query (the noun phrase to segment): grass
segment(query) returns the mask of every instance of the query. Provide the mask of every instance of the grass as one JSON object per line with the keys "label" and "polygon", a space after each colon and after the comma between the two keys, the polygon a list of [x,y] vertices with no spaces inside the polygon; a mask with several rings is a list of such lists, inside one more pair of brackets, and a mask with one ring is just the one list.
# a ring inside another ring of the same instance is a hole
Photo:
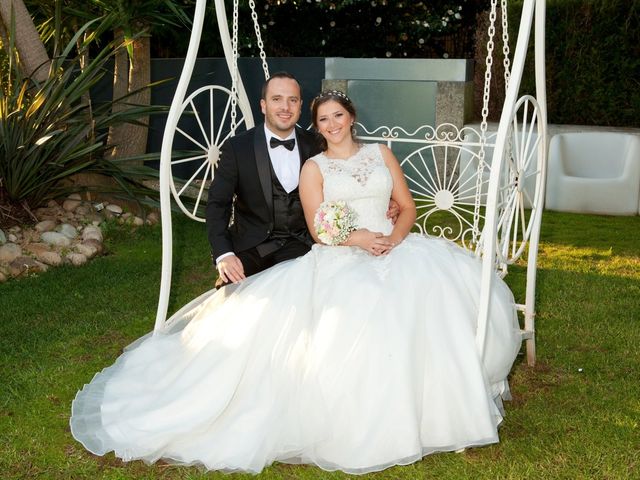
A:
{"label": "grass", "polygon": [[[538,365],[530,369],[521,356],[512,370],[511,384],[514,400],[506,404],[507,414],[499,444],[464,452],[432,455],[415,464],[364,476],[373,479],[640,479],[640,241],[640,217],[605,217],[544,212],[538,279],[537,322]],[[141,462],[123,463],[111,454],[101,458],[91,455],[72,439],[68,426],[70,404],[77,390],[102,368],[112,363],[123,347],[153,327],[160,275],[160,229],[145,227],[133,233],[113,226],[108,234],[108,254],[80,268],[65,267],[0,285],[0,479],[172,479],[229,478],[225,474],[159,464],[148,466]],[[175,268],[170,311],[214,285],[203,225],[178,219],[174,227]],[[338,479],[350,477],[341,473],[327,473],[313,467],[277,465],[267,468],[257,479]],[[516,264],[507,278],[517,296],[523,295],[525,267]],[[255,478],[243,474],[231,478]]]}

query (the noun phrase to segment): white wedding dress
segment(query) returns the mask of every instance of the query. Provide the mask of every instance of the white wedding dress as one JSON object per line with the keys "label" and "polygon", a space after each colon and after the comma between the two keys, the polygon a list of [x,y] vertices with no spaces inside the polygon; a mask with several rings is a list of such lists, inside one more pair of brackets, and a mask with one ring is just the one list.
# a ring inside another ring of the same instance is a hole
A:
{"label": "white wedding dress", "polygon": [[[359,248],[315,245],[308,254],[251,277],[237,286],[203,294],[173,316],[171,332],[145,336],[126,349],[113,365],[97,374],[78,394],[72,405],[71,429],[74,437],[92,452],[101,455],[111,451],[124,460],[141,459],[150,463],[161,458],[171,463],[203,465],[207,469],[258,472],[274,461],[313,464],[327,470],[363,473],[413,462],[427,454],[498,442],[497,427],[501,421],[500,398],[509,394],[506,379],[520,345],[513,298],[507,286],[498,278],[492,295],[486,359],[481,360],[475,345],[475,327],[480,278],[480,263],[463,249],[447,241],[411,234],[387,256],[374,257]],[[359,226],[387,233],[393,228],[385,215],[393,182],[377,145],[369,145],[347,160],[330,159],[321,154],[313,158],[324,174],[324,200],[344,200],[357,212]]]}

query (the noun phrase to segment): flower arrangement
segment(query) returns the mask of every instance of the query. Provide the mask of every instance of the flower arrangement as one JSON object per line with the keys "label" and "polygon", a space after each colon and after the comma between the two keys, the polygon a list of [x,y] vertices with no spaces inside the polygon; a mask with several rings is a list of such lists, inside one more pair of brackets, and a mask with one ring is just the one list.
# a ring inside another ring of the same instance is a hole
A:
{"label": "flower arrangement", "polygon": [[324,243],[328,245],[338,245],[346,240],[351,232],[356,230],[356,226],[357,214],[343,201],[326,201],[320,205],[314,217],[314,226],[319,239]]}

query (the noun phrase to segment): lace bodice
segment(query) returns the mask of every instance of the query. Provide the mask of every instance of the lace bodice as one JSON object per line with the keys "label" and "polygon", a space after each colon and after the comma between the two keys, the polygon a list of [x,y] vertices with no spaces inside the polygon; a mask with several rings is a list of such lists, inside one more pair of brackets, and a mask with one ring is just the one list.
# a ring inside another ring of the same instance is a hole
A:
{"label": "lace bodice", "polygon": [[343,200],[357,213],[358,221],[358,227],[389,234],[392,230],[392,224],[386,216],[393,184],[391,175],[385,164],[379,145],[375,144],[367,144],[362,146],[356,154],[346,159],[335,159],[327,157],[323,152],[311,158],[319,167],[323,177],[323,187],[324,201]]}

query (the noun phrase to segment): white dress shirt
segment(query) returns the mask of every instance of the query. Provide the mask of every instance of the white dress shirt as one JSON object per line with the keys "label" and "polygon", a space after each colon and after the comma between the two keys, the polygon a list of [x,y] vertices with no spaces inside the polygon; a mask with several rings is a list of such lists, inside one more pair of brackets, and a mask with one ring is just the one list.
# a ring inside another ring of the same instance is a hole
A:
{"label": "white dress shirt", "polygon": [[298,147],[298,142],[296,141],[294,148],[290,151],[283,146],[278,146],[271,149],[270,142],[271,136],[281,140],[296,139],[295,130],[291,132],[291,134],[285,138],[281,138],[270,131],[265,124],[264,127],[270,159],[275,173],[283,188],[289,193],[298,186],[300,170],[300,157]]}

